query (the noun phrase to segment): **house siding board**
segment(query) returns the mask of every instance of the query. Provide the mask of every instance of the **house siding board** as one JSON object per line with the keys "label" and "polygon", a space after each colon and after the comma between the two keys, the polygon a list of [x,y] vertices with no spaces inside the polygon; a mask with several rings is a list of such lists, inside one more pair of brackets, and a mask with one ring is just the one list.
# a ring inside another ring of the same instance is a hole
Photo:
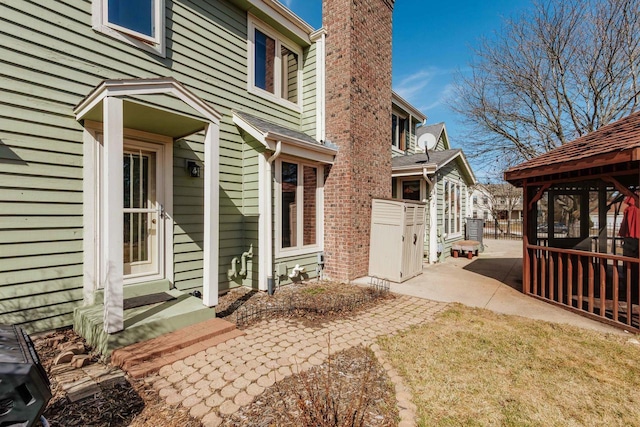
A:
{"label": "house siding board", "polygon": [[316,134],[316,68],[317,64],[316,55],[316,45],[314,42],[310,47],[306,49],[304,55],[305,61],[303,70],[302,93],[302,102],[303,110],[301,122],[301,131],[315,138]]}
{"label": "house siding board", "polygon": [[[317,278],[317,273],[316,269],[317,265],[317,253],[288,257],[282,257],[276,258],[274,263],[276,274],[277,285],[285,285],[290,284],[294,281],[287,276],[296,265],[298,265],[305,268],[305,273],[303,273],[305,279],[312,279]],[[278,264],[283,264],[287,266],[287,275],[277,277],[278,268]]]}
{"label": "house siding board", "polygon": [[[253,217],[245,221],[242,214],[257,215],[257,157],[245,145],[230,117],[231,109],[245,110],[315,136],[315,45],[305,49],[303,74],[303,114],[247,92],[247,14],[235,5],[224,1],[168,1],[166,17],[167,58],[160,58],[91,29],[91,1],[25,2],[0,3],[0,89],[5,90],[0,106],[0,158],[0,192],[0,253],[5,254],[0,259],[0,286],[11,285],[18,295],[49,295],[53,301],[67,301],[47,307],[41,297],[28,313],[19,311],[7,318],[0,309],[0,321],[25,323],[32,330],[71,324],[73,307],[81,303],[82,273],[82,181],[83,129],[71,111],[103,79],[174,77],[223,115],[220,127],[220,273],[221,289],[228,285],[226,273],[231,257],[242,254],[252,242],[257,253],[257,225]],[[203,162],[202,134],[174,143],[174,278],[177,289],[195,289],[202,286],[203,192],[202,179],[186,177],[184,166],[186,158]],[[143,103],[193,115],[183,104],[166,96],[149,96],[136,99]],[[33,242],[12,251],[24,239]],[[46,288],[53,279],[57,285]],[[258,266],[256,256],[251,266]]]}

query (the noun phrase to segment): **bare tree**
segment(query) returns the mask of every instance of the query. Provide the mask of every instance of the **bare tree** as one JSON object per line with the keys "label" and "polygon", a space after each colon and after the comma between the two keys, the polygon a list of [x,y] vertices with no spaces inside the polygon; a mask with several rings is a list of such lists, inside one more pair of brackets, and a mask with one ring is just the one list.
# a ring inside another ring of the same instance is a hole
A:
{"label": "bare tree", "polygon": [[640,2],[636,0],[542,0],[534,4],[533,8],[516,19],[506,21],[502,31],[493,38],[482,41],[475,53],[476,58],[469,75],[457,74],[455,98],[451,103],[454,110],[463,114],[473,129],[473,146],[464,148],[472,156],[486,160],[499,169],[529,159],[638,110],[640,95]]}

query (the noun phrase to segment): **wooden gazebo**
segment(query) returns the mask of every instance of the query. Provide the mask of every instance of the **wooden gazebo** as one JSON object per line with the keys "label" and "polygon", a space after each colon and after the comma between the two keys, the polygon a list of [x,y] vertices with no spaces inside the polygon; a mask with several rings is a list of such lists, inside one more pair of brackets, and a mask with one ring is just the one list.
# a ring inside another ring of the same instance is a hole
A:
{"label": "wooden gazebo", "polygon": [[524,204],[523,249],[523,292],[542,300],[628,330],[640,332],[640,256],[638,252],[640,225],[638,195],[640,188],[640,111],[533,159],[507,170],[504,177],[507,181],[523,189]]}

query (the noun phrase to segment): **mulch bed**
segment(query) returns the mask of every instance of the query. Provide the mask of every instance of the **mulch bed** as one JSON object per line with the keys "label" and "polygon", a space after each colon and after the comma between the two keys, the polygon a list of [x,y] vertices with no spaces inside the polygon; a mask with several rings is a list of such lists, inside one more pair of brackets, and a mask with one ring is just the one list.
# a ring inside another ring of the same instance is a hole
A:
{"label": "mulch bed", "polygon": [[224,419],[222,425],[226,427],[239,426],[304,426],[308,427],[327,426],[396,426],[398,422],[398,411],[396,405],[394,387],[390,382],[384,368],[378,363],[374,354],[369,348],[359,346],[334,354],[330,361],[303,373],[286,378],[267,389],[250,404]]}
{"label": "mulch bed", "polygon": [[[299,375],[293,375],[267,389],[250,404],[224,420],[226,426],[244,425],[249,426],[304,426],[305,415],[332,407],[344,414],[356,412],[358,423],[339,424],[311,421],[306,425],[392,426],[397,425],[398,412],[395,403],[395,394],[385,372],[368,348],[357,347],[333,355],[331,361]],[[50,376],[53,396],[44,413],[51,426],[71,427],[80,426],[133,426],[184,427],[201,426],[200,422],[190,417],[187,409],[168,406],[152,387],[143,380],[128,379],[123,383],[114,385],[112,389],[74,403],[69,402],[54,376]],[[234,323],[237,309],[287,300],[293,296],[301,296],[310,302],[321,303],[342,296],[369,291],[359,286],[322,282],[291,284],[278,290],[274,295],[238,288],[220,297],[217,315]],[[36,336],[34,342],[43,365],[48,373],[57,354],[57,342],[85,342],[68,328]],[[394,298],[390,293],[347,311],[343,310],[337,312],[322,310],[281,313],[307,324],[317,325],[373,306],[386,298]],[[100,363],[95,354],[91,363]],[[330,417],[319,413],[318,417]],[[331,390],[327,398],[326,389]]]}

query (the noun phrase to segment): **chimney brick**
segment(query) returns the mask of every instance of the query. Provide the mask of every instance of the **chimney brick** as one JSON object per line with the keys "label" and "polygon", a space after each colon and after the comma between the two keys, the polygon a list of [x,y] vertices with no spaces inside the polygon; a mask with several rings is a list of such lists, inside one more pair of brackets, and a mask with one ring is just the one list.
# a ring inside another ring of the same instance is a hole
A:
{"label": "chimney brick", "polygon": [[371,209],[371,198],[391,198],[391,135],[392,75],[392,24],[393,0],[323,0],[323,26],[327,30],[326,47],[326,137],[340,148],[325,184],[325,244],[326,275],[334,279],[348,281],[368,274]]}

